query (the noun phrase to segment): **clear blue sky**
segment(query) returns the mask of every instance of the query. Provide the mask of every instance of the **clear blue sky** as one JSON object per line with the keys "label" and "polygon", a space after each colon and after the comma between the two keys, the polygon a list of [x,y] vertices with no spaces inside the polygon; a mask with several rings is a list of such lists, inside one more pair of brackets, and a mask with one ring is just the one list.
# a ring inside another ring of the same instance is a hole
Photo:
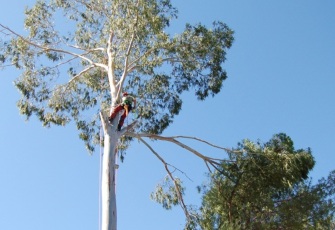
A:
{"label": "clear blue sky", "polygon": [[[186,22],[209,24],[215,20],[225,21],[235,32],[235,41],[227,56],[226,69],[229,77],[219,95],[204,102],[198,102],[189,95],[184,95],[184,106],[181,113],[163,135],[185,135],[196,136],[225,147],[235,147],[237,142],[245,138],[267,141],[275,133],[284,132],[291,136],[297,149],[311,147],[317,163],[311,175],[315,181],[325,176],[335,168],[335,151],[332,147],[335,141],[335,2],[331,0],[318,1],[306,0],[282,1],[268,0],[264,1],[200,0],[174,0],[179,10],[179,19],[173,22],[171,29],[176,33],[180,32]],[[78,137],[74,126],[45,128],[34,118],[26,123],[24,117],[20,116],[16,105],[19,95],[12,82],[20,73],[10,70],[0,71],[0,101],[2,114],[0,121],[0,229],[7,230],[25,229],[30,230],[89,230],[98,229],[99,185],[99,151],[90,157]],[[150,194],[166,174],[160,162],[144,146],[134,142],[118,172],[117,195],[119,230],[141,229],[146,230],[173,230],[182,229],[184,222],[184,216],[179,206],[167,211],[149,199]],[[205,180],[206,167],[193,155],[169,145],[155,143],[155,147],[169,162],[184,171],[193,181],[183,178],[187,186],[186,204],[199,204],[200,197],[194,188]],[[23,11],[26,4],[30,4],[35,1],[10,0],[1,6],[0,13],[0,22],[19,31],[23,30]],[[201,146],[195,145],[200,150],[207,151]]]}

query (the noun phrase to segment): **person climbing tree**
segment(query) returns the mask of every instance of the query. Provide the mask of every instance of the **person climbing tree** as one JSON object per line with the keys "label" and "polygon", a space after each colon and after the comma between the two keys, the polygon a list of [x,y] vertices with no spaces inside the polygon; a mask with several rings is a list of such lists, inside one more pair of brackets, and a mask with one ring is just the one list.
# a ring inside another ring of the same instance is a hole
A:
{"label": "person climbing tree", "polygon": [[120,112],[121,110],[125,110],[124,111],[120,118],[117,129],[120,131],[125,119],[128,115],[129,112],[136,107],[136,98],[130,95],[126,92],[123,93],[122,102],[115,107],[112,112],[108,120],[111,124],[113,121],[113,120],[119,111]]}

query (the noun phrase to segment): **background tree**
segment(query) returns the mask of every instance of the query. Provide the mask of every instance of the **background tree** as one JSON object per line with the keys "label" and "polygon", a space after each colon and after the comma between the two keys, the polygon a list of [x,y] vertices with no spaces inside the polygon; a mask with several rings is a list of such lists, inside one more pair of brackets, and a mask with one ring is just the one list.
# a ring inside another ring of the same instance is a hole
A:
{"label": "background tree", "polygon": [[334,200],[334,172],[331,173],[327,179],[322,179],[314,186],[307,178],[315,163],[310,149],[294,149],[293,141],[284,133],[274,135],[270,141],[264,144],[252,142],[248,140],[239,143],[233,154],[229,154],[230,161],[223,162],[219,169],[210,175],[210,183],[198,189],[203,191],[202,205],[199,212],[199,226],[203,229],[330,229],[333,222],[335,209]]}
{"label": "background tree", "polygon": [[[29,117],[33,115],[37,116],[44,126],[57,125],[65,125],[72,121],[76,123],[80,137],[85,143],[88,150],[92,152],[95,145],[99,144],[99,127],[103,125],[104,135],[104,150],[102,184],[103,229],[116,229],[115,167],[115,157],[118,151],[124,153],[131,139],[135,137],[150,147],[144,138],[166,140],[186,148],[183,144],[174,138],[158,137],[171,123],[182,107],[182,100],[180,96],[184,91],[194,90],[196,97],[201,100],[219,93],[223,82],[227,76],[222,67],[227,50],[233,43],[233,31],[223,22],[213,22],[213,28],[209,29],[202,25],[187,25],[181,33],[173,37],[166,32],[171,20],[177,18],[177,11],[168,0],[128,0],[124,1],[114,0],[95,1],[89,0],[38,0],[34,6],[27,8],[24,24],[28,34],[22,35],[0,23],[2,36],[0,58],[1,67],[14,66],[22,71],[22,75],[15,81],[15,85],[23,95],[18,104],[21,113]],[[125,91],[138,96],[137,121],[116,132],[116,118],[113,125],[107,124],[108,109],[119,102],[121,93]],[[161,158],[157,152],[151,149],[154,154],[162,161],[174,185],[177,203],[181,204],[187,217],[188,211],[182,200],[182,190],[179,181],[174,178],[167,163]],[[187,149],[213,166],[218,163],[214,159],[207,157],[188,147]]]}

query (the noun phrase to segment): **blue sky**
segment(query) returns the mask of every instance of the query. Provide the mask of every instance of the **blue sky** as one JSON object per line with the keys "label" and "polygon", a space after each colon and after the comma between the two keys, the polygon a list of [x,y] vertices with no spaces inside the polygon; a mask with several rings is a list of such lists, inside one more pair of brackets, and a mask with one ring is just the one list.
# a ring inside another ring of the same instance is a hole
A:
{"label": "blue sky", "polygon": [[[284,132],[292,138],[297,148],[311,148],[317,164],[311,174],[315,182],[335,168],[335,154],[332,145],[335,141],[335,2],[331,0],[317,1],[307,0],[279,1],[269,0],[265,1],[197,0],[174,1],[179,11],[179,18],[172,23],[171,31],[178,34],[186,22],[195,23],[200,22],[209,26],[213,20],[225,21],[235,32],[235,41],[232,48],[228,51],[227,60],[224,66],[228,73],[228,78],[220,94],[203,102],[199,102],[189,94],[183,95],[184,102],[182,112],[163,135],[184,135],[195,136],[225,147],[235,147],[238,142],[245,138],[266,141],[275,133]],[[34,117],[27,123],[24,117],[20,116],[16,105],[19,95],[12,82],[20,73],[9,69],[0,72],[0,102],[2,114],[0,121],[0,183],[0,229],[9,230],[25,229],[30,230],[52,230],[75,229],[86,230],[99,229],[99,149],[91,157],[86,151],[82,142],[78,138],[75,126],[44,128]],[[117,185],[118,224],[120,230],[136,229],[157,230],[182,229],[184,222],[183,212],[177,206],[168,212],[150,199],[150,194],[166,174],[162,165],[149,150],[139,143],[134,142],[118,172]],[[195,188],[205,180],[206,167],[199,159],[181,149],[166,144],[154,143],[154,147],[169,162],[185,172],[191,180],[179,175],[186,182],[186,204],[199,204],[200,198]],[[26,4],[30,4],[35,1],[10,0],[1,6],[0,13],[0,22],[19,31],[23,30],[23,11]],[[208,153],[208,149],[197,144],[192,144],[199,150]]]}

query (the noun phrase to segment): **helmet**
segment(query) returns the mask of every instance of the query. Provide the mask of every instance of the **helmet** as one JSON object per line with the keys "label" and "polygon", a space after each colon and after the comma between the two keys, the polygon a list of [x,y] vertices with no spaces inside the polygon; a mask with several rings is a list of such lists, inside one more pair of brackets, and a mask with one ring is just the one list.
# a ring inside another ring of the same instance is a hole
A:
{"label": "helmet", "polygon": [[124,91],[123,96],[127,96],[128,94],[129,93],[125,92]]}

